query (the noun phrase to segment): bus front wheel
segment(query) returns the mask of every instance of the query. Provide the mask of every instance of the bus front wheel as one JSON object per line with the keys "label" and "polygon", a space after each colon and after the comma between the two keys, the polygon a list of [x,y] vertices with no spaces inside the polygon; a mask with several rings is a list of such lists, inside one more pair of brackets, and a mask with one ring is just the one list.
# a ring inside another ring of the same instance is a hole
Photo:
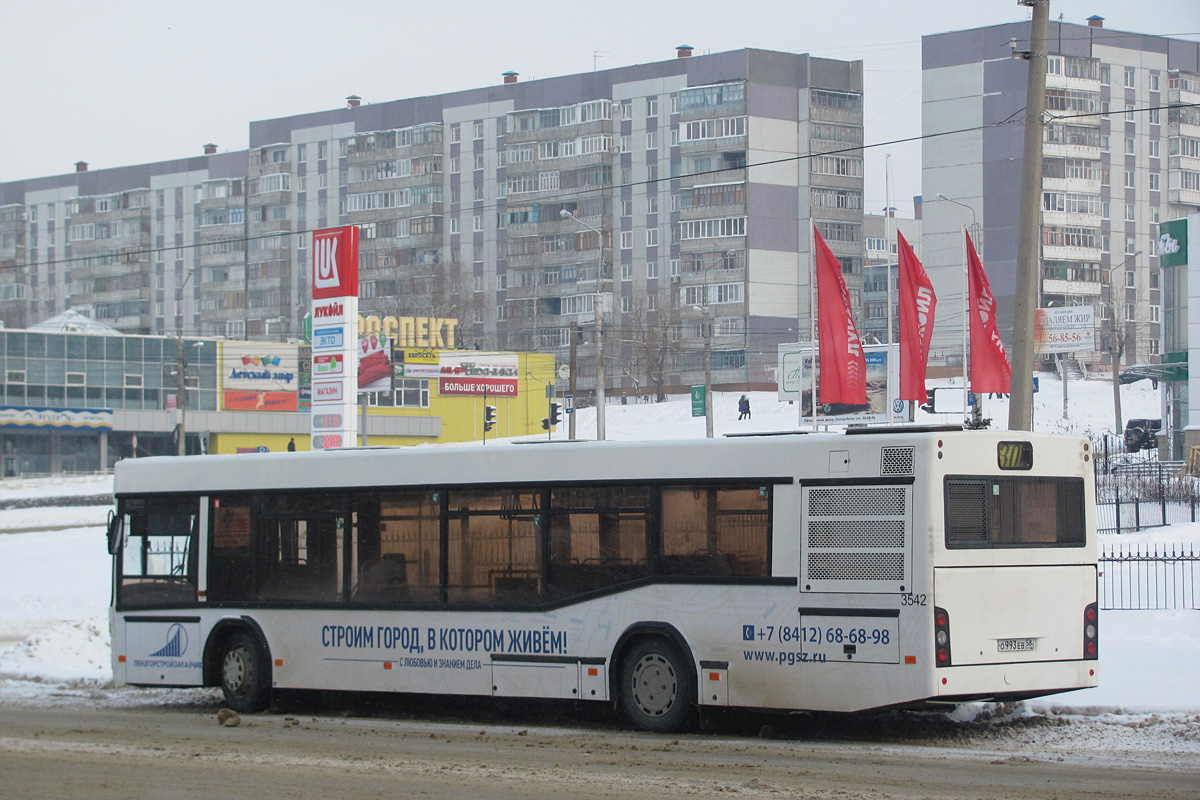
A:
{"label": "bus front wheel", "polygon": [[243,629],[233,633],[224,644],[220,667],[221,685],[226,702],[233,710],[242,713],[262,711],[269,706],[270,698],[268,657],[265,646],[261,644],[253,634]]}
{"label": "bus front wheel", "polygon": [[620,698],[624,711],[635,726],[647,731],[665,733],[679,730],[686,722],[690,709],[690,675],[677,648],[666,639],[655,637],[641,640],[629,650],[622,662]]}

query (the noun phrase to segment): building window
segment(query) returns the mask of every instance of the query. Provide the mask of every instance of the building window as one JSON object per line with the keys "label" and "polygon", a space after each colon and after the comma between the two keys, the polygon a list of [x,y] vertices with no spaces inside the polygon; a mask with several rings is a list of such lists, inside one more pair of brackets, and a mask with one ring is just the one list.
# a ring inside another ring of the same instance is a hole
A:
{"label": "building window", "polygon": [[620,235],[620,249],[632,249],[632,231],[623,231]]}
{"label": "building window", "polygon": [[632,263],[626,263],[621,265],[621,281],[631,281],[633,278],[633,267]]}
{"label": "building window", "polygon": [[656,228],[646,228],[646,247],[656,247],[659,243],[659,230]]}
{"label": "building window", "polygon": [[1136,72],[1134,68],[1130,67],[1124,67],[1124,82],[1126,88],[1136,88]]}
{"label": "building window", "polygon": [[1135,203],[1125,203],[1125,221],[1134,221],[1135,207]]}
{"label": "building window", "polygon": [[651,260],[647,262],[647,279],[654,279],[658,278],[659,269],[657,260]]}
{"label": "building window", "polygon": [[482,215],[477,214],[473,216],[473,232],[483,232],[483,219]]}
{"label": "building window", "polygon": [[646,117],[658,117],[658,98],[646,98]]}
{"label": "building window", "polygon": [[473,123],[473,138],[476,140],[482,139],[484,135],[484,126],[482,121],[477,121]]}
{"label": "building window", "polygon": [[1135,139],[1131,137],[1127,137],[1125,140],[1125,155],[1135,155]]}
{"label": "building window", "polygon": [[658,145],[657,131],[651,131],[646,134],[646,150],[656,150]]}
{"label": "building window", "polygon": [[1154,158],[1160,158],[1160,141],[1156,139],[1151,139],[1148,144],[1149,157]]}
{"label": "building window", "polygon": [[1135,179],[1136,175],[1135,171],[1125,171],[1124,176],[1124,184],[1125,188],[1135,188]]}
{"label": "building window", "polygon": [[480,153],[474,155],[474,170],[483,170],[485,165],[484,160],[484,154]]}
{"label": "building window", "polygon": [[681,273],[681,259],[670,259],[670,276],[673,278],[678,278]]}
{"label": "building window", "polygon": [[461,126],[458,124],[454,124],[450,126],[450,143],[459,143],[461,140]]}
{"label": "building window", "polygon": [[1149,174],[1149,187],[1150,191],[1160,191],[1160,174],[1153,172]]}

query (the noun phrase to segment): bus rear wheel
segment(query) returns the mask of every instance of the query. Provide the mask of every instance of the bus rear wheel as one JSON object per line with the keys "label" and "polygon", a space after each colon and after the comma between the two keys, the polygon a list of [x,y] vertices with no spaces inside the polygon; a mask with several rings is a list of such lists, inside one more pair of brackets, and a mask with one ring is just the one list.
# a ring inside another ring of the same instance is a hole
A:
{"label": "bus rear wheel", "polygon": [[220,666],[221,686],[227,705],[237,712],[246,713],[261,711],[270,705],[269,664],[266,649],[252,633],[242,630],[233,633],[227,640],[223,649]]}
{"label": "bus rear wheel", "polygon": [[635,726],[647,731],[664,733],[678,731],[686,722],[691,708],[690,675],[676,647],[665,639],[656,637],[642,640],[633,646],[624,657],[621,670],[620,699],[624,711]]}

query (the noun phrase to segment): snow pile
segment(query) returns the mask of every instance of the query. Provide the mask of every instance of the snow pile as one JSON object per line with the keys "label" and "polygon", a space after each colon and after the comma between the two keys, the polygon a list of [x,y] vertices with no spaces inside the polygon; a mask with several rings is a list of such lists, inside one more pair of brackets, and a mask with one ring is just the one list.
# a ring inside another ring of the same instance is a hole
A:
{"label": "snow pile", "polygon": [[112,680],[109,625],[107,615],[80,621],[63,621],[50,623],[0,655],[0,674],[53,681],[90,680],[106,683]]}

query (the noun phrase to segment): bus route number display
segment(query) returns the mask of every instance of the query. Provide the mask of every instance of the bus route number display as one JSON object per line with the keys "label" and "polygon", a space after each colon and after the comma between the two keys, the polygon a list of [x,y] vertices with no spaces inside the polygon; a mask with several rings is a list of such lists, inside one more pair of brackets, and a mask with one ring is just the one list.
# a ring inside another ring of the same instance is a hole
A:
{"label": "bus route number display", "polygon": [[1031,442],[1003,441],[998,444],[998,467],[1002,470],[1031,470],[1033,465],[1033,447]]}

